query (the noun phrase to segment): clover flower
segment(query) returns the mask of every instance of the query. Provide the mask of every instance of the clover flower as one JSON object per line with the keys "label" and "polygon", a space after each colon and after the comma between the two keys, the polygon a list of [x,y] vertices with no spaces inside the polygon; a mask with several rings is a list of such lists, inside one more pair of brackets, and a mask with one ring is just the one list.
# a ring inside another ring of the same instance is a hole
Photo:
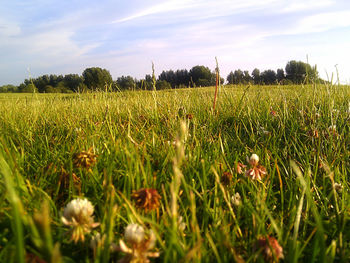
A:
{"label": "clover flower", "polygon": [[284,258],[283,252],[283,248],[280,246],[278,242],[274,237],[269,236],[267,237],[262,237],[258,239],[257,244],[259,249],[261,249],[264,257],[267,262],[278,262],[279,260]]}
{"label": "clover flower", "polygon": [[278,115],[278,113],[270,108],[270,115],[274,117],[277,117]]}
{"label": "clover flower", "polygon": [[252,154],[249,160],[249,163],[251,167],[251,169],[247,170],[245,173],[246,176],[251,178],[253,180],[261,180],[263,176],[264,176],[267,174],[266,169],[265,167],[259,164],[259,156],[256,154]]}
{"label": "clover flower", "polygon": [[131,196],[134,201],[137,208],[144,209],[146,213],[147,212],[158,208],[160,204],[159,199],[160,201],[161,197],[158,193],[156,189],[146,188],[142,188],[137,191],[134,191]]}
{"label": "clover flower", "polygon": [[134,244],[140,244],[145,238],[145,231],[143,227],[137,224],[129,224],[126,228],[125,230],[124,237],[127,243]]}
{"label": "clover flower", "polygon": [[238,162],[236,166],[236,172],[239,174],[243,174],[244,172],[243,173],[243,169],[244,171],[247,166],[239,162]]}
{"label": "clover flower", "polygon": [[72,232],[71,240],[77,243],[79,240],[84,241],[84,235],[90,232],[92,228],[99,226],[99,222],[94,222],[93,216],[94,208],[90,201],[86,199],[81,199],[77,198],[79,199],[75,199],[68,203],[64,210],[61,220],[64,224],[72,228],[71,232]]}
{"label": "clover flower", "polygon": [[151,257],[158,257],[160,252],[155,252],[149,251],[154,249],[155,245],[156,238],[154,232],[151,230],[147,236],[143,227],[137,224],[129,224],[125,230],[124,236],[125,242],[122,240],[119,241],[119,246],[115,247],[115,251],[120,251],[126,254],[123,258],[118,261],[118,263],[146,263],[150,262],[148,258]]}
{"label": "clover flower", "polygon": [[237,207],[241,205],[241,197],[239,193],[237,192],[238,193],[234,193],[236,194],[232,196],[231,199],[232,204]]}
{"label": "clover flower", "polygon": [[317,129],[312,129],[311,131],[310,129],[308,133],[309,137],[318,138],[319,138],[319,134]]}
{"label": "clover flower", "polygon": [[92,149],[91,147],[88,151],[84,151],[74,154],[73,159],[73,163],[75,167],[80,168],[80,167],[88,169],[96,163],[96,159],[97,155],[96,155],[91,151]]}
{"label": "clover flower", "polygon": [[335,190],[339,193],[341,193],[343,188],[343,186],[339,183],[334,183],[334,186],[333,186]]}

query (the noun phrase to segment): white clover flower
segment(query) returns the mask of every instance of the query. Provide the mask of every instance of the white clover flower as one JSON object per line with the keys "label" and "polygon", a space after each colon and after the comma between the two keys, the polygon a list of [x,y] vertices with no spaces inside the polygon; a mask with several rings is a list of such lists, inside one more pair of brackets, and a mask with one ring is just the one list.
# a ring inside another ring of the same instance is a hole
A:
{"label": "white clover flower", "polygon": [[134,244],[139,244],[144,241],[145,237],[145,232],[143,227],[137,224],[130,224],[126,227],[125,231],[124,236],[127,243]]}
{"label": "white clover flower", "polygon": [[119,245],[112,248],[112,251],[119,251],[127,254],[121,259],[117,262],[124,263],[128,263],[135,262],[146,263],[150,262],[148,258],[151,257],[159,257],[159,252],[152,252],[155,246],[156,238],[155,234],[152,230],[148,231],[147,236],[143,227],[137,224],[131,224],[126,227],[124,236],[126,242],[119,240]]}
{"label": "white clover flower", "polygon": [[72,227],[72,235],[71,240],[77,242],[80,240],[84,241],[84,234],[90,232],[92,228],[96,227],[100,224],[93,221],[93,216],[94,208],[90,201],[86,199],[81,199],[77,198],[79,199],[75,199],[68,203],[64,210],[61,220],[65,225]]}
{"label": "white clover flower", "polygon": [[241,197],[239,193],[237,192],[236,194],[231,197],[231,201],[233,205],[237,207],[241,205]]}
{"label": "white clover flower", "polygon": [[254,167],[255,166],[258,164],[259,160],[259,156],[256,154],[252,154],[249,160],[249,164]]}
{"label": "white clover flower", "polygon": [[186,228],[186,224],[187,223],[183,222],[183,217],[181,216],[179,216],[177,222],[178,220],[177,224],[178,222],[178,228],[182,233]]}
{"label": "white clover flower", "polygon": [[251,169],[247,170],[245,173],[245,175],[253,180],[262,180],[263,177],[267,174],[266,169],[265,167],[259,164],[259,156],[256,154],[252,154],[249,160],[248,161],[251,167]]}
{"label": "white clover flower", "polygon": [[343,188],[343,186],[339,183],[334,183],[334,189],[339,193],[341,193]]}
{"label": "white clover flower", "polygon": [[330,132],[336,132],[336,125],[330,125],[332,126],[328,126],[330,127],[328,128]]}

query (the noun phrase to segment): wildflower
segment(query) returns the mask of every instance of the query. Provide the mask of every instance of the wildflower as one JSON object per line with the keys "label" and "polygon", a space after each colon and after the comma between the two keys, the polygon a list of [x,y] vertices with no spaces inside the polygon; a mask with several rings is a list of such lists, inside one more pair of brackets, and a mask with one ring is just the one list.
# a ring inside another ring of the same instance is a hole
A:
{"label": "wildflower", "polygon": [[[339,135],[337,131],[337,129],[336,125],[331,125],[330,127],[329,125],[328,132],[328,133],[334,137],[338,137]],[[328,137],[328,135],[326,132],[326,137]]]}
{"label": "wildflower", "polygon": [[241,197],[239,193],[237,193],[239,192],[235,193],[235,195],[231,197],[231,201],[233,205],[237,207],[241,205]]}
{"label": "wildflower", "polygon": [[336,130],[336,125],[331,125],[332,126],[329,126],[328,130],[330,131],[328,132],[336,133],[337,129]]}
{"label": "wildflower", "polygon": [[186,114],[186,119],[190,120],[193,119],[193,114],[189,113],[190,114]]}
{"label": "wildflower", "polygon": [[317,129],[312,129],[314,130],[310,130],[308,133],[308,134],[310,137],[319,138],[319,134]]}
{"label": "wildflower", "polygon": [[26,253],[25,258],[25,262],[28,263],[46,263],[46,261],[42,259],[38,256],[34,254],[30,253]]}
{"label": "wildflower", "polygon": [[69,189],[70,183],[70,179],[72,178],[73,185],[76,190],[80,193],[81,189],[81,180],[75,173],[69,174],[62,166],[61,168],[61,172],[58,183],[60,191],[60,192],[64,192],[65,190]]}
{"label": "wildflower", "polygon": [[249,177],[254,180],[261,180],[263,176],[264,176],[267,174],[266,169],[265,167],[259,164],[259,159],[258,155],[254,154],[253,153],[249,160],[249,163],[251,167],[251,169],[247,170],[245,174],[248,178]]}
{"label": "wildflower", "polygon": [[141,226],[137,224],[129,224],[125,230],[124,236],[127,243],[134,244],[140,244],[145,238],[145,232],[142,226]]}
{"label": "wildflower", "polygon": [[278,117],[276,116],[278,115],[276,111],[275,111],[270,108],[270,115],[274,117]]}
{"label": "wildflower", "polygon": [[[96,258],[97,250],[97,249],[102,247],[104,244],[106,237],[105,233],[101,238],[101,234],[100,233],[96,233],[95,235],[91,237],[90,244],[90,248],[92,249],[94,258]],[[113,244],[112,242],[111,246],[111,248]]]}
{"label": "wildflower", "polygon": [[181,216],[179,216],[177,222],[178,226],[178,230],[179,228],[180,232],[183,232],[186,228],[186,224],[187,223],[183,222],[183,217]]}
{"label": "wildflower", "polygon": [[231,183],[232,179],[232,173],[231,173],[227,171],[225,173],[224,171],[221,177],[221,180],[222,184],[227,185],[229,185]]}
{"label": "wildflower", "polygon": [[176,141],[175,140],[171,141],[168,140],[167,143],[169,146],[176,146]]}
{"label": "wildflower", "polygon": [[141,209],[144,209],[146,213],[147,212],[158,208],[160,204],[159,199],[160,201],[161,197],[158,193],[156,189],[146,188],[142,188],[137,191],[133,192],[131,197],[135,200],[136,206],[137,207]]}
{"label": "wildflower", "polygon": [[124,235],[125,241],[121,240],[119,242],[119,246],[113,248],[117,251],[121,251],[127,255],[118,261],[120,263],[146,263],[150,262],[148,258],[151,257],[158,257],[160,252],[150,252],[155,246],[156,237],[152,230],[150,231],[148,236],[147,236],[143,227],[137,224],[131,224],[126,227]]}
{"label": "wildflower", "polygon": [[98,156],[91,152],[92,148],[91,147],[88,151],[84,151],[74,154],[73,158],[74,158],[73,162],[75,167],[89,168],[95,164],[96,162],[96,156]]}
{"label": "wildflower", "polygon": [[255,166],[258,164],[259,160],[259,156],[256,154],[252,154],[249,160],[249,164],[254,167]]}
{"label": "wildflower", "polygon": [[278,242],[274,237],[269,236],[267,237],[263,237],[259,238],[257,243],[258,247],[258,248],[262,249],[262,252],[264,257],[267,262],[278,262],[279,260],[284,258],[283,252],[283,248],[280,246]]}
{"label": "wildflower", "polygon": [[258,129],[258,133],[261,133],[265,135],[270,135],[271,133],[271,132],[267,130],[262,126],[261,125]]}
{"label": "wildflower", "polygon": [[243,169],[244,171],[247,166],[239,162],[237,162],[236,168],[236,172],[239,174],[243,174],[244,172],[243,173]]}
{"label": "wildflower", "polygon": [[339,193],[341,193],[343,188],[343,186],[342,185],[338,183],[334,183],[334,186],[333,186],[335,190]]}
{"label": "wildflower", "polygon": [[98,227],[100,223],[94,222],[92,215],[94,211],[94,207],[92,206],[91,202],[86,199],[81,199],[77,198],[79,199],[75,199],[68,203],[64,210],[61,220],[65,225],[72,227],[72,234],[71,238],[76,244],[79,240],[84,241],[84,234],[90,232],[92,228]]}

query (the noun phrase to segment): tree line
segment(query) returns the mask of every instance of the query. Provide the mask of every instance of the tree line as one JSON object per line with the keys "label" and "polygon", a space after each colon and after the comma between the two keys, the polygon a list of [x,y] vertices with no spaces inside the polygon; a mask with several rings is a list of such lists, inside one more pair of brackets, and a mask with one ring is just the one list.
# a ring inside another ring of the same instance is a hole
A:
{"label": "tree line", "polygon": [[[61,75],[45,75],[31,79],[26,79],[19,86],[9,85],[0,86],[0,92],[17,92],[30,93],[34,92],[45,93],[66,93],[81,92],[103,90],[115,91],[122,90],[134,90],[138,89],[149,90],[157,89],[155,90],[195,87],[201,87],[212,86],[216,84],[216,72],[203,65],[196,65],[189,70],[183,69],[162,71],[157,78],[153,75],[147,75],[142,79],[139,80],[130,76],[122,76],[114,80],[108,70],[97,67],[88,68],[83,71],[82,75],[75,74]],[[256,68],[250,73],[246,70],[238,69],[230,72],[226,78],[226,83],[235,85],[246,84],[266,85],[277,84],[283,85],[296,84],[300,84],[308,81],[313,82],[320,81],[316,66],[312,67],[308,63],[292,60],[287,63],[284,70],[281,68],[276,71],[269,69],[261,72]],[[224,85],[225,79],[220,77],[220,82]]]}

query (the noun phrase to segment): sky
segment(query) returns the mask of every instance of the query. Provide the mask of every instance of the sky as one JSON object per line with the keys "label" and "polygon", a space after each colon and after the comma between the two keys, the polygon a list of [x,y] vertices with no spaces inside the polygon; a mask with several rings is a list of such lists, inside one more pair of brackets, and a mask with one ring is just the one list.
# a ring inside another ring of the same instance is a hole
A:
{"label": "sky", "polygon": [[225,79],[229,72],[238,69],[252,71],[255,67],[261,70],[284,68],[288,61],[293,60],[308,62],[312,65],[316,65],[321,77],[329,80],[339,72],[339,78],[342,83],[350,84],[350,0],[344,0],[162,0],[98,0],[0,0],[0,85],[11,84],[17,85],[27,78],[40,76],[46,74],[81,74],[87,67],[100,67],[109,70],[114,80],[123,75],[130,75],[139,79],[152,72],[152,61],[155,66],[155,74],[160,74],[162,70],[190,69],[196,65],[204,65],[214,70],[217,56],[221,74]]}

